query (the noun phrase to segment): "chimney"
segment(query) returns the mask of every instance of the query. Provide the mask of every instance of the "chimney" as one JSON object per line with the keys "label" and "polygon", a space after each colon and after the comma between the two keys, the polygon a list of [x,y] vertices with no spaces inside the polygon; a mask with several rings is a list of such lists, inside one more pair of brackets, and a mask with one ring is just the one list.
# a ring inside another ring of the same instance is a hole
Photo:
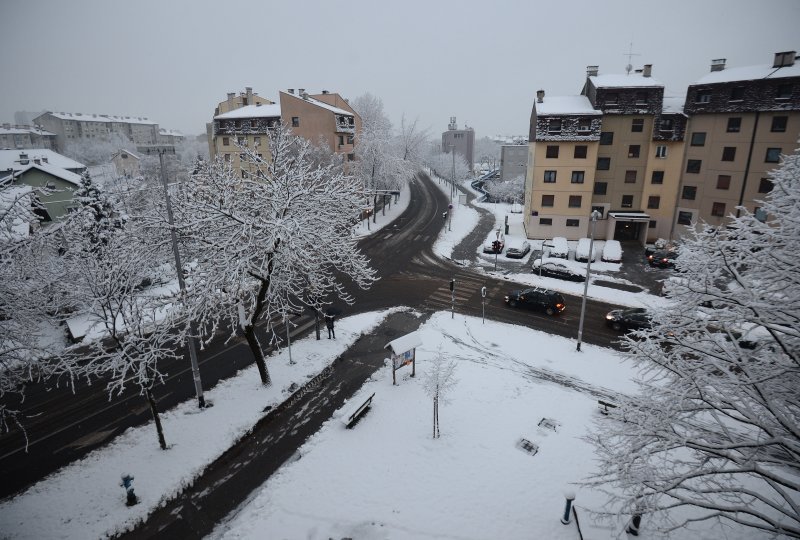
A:
{"label": "chimney", "polygon": [[298,89],[298,94],[302,96],[304,93],[305,95],[305,89],[301,88]]}
{"label": "chimney", "polygon": [[726,62],[726,59],[722,58],[720,59],[712,59],[711,64],[711,69],[710,67],[711,72],[715,72],[724,70]]}
{"label": "chimney", "polygon": [[790,67],[794,65],[796,56],[796,51],[787,51],[775,53],[774,58],[773,68],[786,67]]}
{"label": "chimney", "polygon": [[642,76],[645,77],[651,77],[652,69],[652,64],[645,64],[643,67]]}
{"label": "chimney", "polygon": [[595,65],[591,65],[586,68],[587,77],[598,76],[599,66]]}
{"label": "chimney", "polygon": [[294,95],[294,90],[293,88],[289,88],[288,91],[288,93]]}
{"label": "chimney", "polygon": [[234,92],[231,92],[227,93],[227,99],[230,100],[234,99],[235,95],[235,93]]}
{"label": "chimney", "polygon": [[322,90],[322,94],[329,94],[329,91],[324,89]]}
{"label": "chimney", "polygon": [[537,99],[537,103],[543,103],[543,100],[545,95],[545,91],[543,90],[538,90],[536,94]]}

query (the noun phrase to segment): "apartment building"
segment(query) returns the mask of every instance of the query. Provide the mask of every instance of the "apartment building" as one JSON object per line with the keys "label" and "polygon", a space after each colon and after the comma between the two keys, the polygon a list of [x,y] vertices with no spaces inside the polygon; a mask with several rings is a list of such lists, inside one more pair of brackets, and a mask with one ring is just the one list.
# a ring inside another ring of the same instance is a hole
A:
{"label": "apartment building", "polygon": [[288,126],[295,135],[308,139],[314,143],[327,145],[332,152],[342,155],[345,162],[354,160],[355,137],[361,130],[361,118],[341,95],[323,90],[321,94],[310,95],[304,89],[283,91],[279,92],[279,104],[259,96],[249,87],[239,94],[229,93],[227,99],[216,107],[213,122],[207,126],[210,156],[214,158],[218,156],[230,162],[233,168],[245,175],[255,169],[255,164],[246,162],[242,147],[253,148],[261,159],[269,159],[268,134],[270,129],[281,124]]}
{"label": "apartment building", "polygon": [[95,141],[108,139],[112,134],[122,135],[144,150],[148,147],[165,146],[173,146],[182,140],[183,136],[178,132],[170,130],[162,130],[158,124],[144,117],[116,116],[112,115],[57,112],[48,111],[38,116],[34,119],[35,124],[43,129],[55,134],[55,145],[57,151],[63,151],[68,144],[84,141]]}
{"label": "apartment building", "polygon": [[688,135],[676,216],[676,231],[680,232],[683,226],[703,221],[716,226],[725,225],[728,215],[741,213],[735,207],[742,206],[753,212],[758,212],[761,199],[773,188],[767,174],[778,165],[782,154],[791,154],[797,149],[800,136],[800,65],[796,61],[796,51],[775,53],[772,63],[728,69],[725,59],[712,60],[710,72],[688,87],[684,110],[689,116]]}
{"label": "apartment building", "polygon": [[5,123],[0,126],[0,149],[24,149],[43,148],[53,150],[55,149],[55,134],[37,127],[29,125],[14,125]]}
{"label": "apartment building", "polygon": [[519,177],[525,177],[527,164],[528,150],[527,144],[517,144],[513,145],[501,145],[500,173],[500,180],[505,181],[512,180]]}
{"label": "apartment building", "polygon": [[474,164],[474,130],[466,125],[464,129],[458,129],[456,117],[450,117],[450,121],[447,131],[442,133],[442,152],[450,153],[452,147],[456,154],[463,156],[471,169]]}
{"label": "apartment building", "polygon": [[[652,65],[625,75],[600,75],[597,65],[587,67],[587,79],[580,96],[546,98],[541,90],[532,111],[529,150],[529,171],[526,184],[526,232],[531,239],[563,236],[571,240],[589,235],[589,216],[594,209],[603,216],[594,229],[597,238],[652,242],[658,238],[679,239],[689,226],[701,221],[720,227],[739,204],[757,212],[759,199],[772,188],[767,173],[779,163],[781,153],[793,153],[800,135],[800,66],[795,65],[795,52],[777,53],[773,64],[725,70],[725,60],[713,60],[711,72],[689,87],[686,96],[664,96],[664,85],[652,77]],[[592,165],[580,161],[583,154],[597,156]],[[596,144],[592,139],[599,129]]]}

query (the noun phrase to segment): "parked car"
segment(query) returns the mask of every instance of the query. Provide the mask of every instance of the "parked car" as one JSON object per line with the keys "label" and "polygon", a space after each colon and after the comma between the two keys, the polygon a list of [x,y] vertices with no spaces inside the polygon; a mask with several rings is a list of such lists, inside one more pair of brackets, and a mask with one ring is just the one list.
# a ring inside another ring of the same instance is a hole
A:
{"label": "parked car", "polygon": [[[492,232],[489,237],[484,244],[483,248],[483,252],[492,254],[497,253],[501,253],[505,247],[505,239],[504,235],[501,231],[498,236],[496,232]],[[500,241],[499,250],[495,250],[494,243],[496,241]]]}
{"label": "parked car", "polygon": [[[597,245],[592,242],[589,238],[580,238],[578,241],[575,253],[575,260],[582,262],[588,262],[590,256],[593,263],[596,259]],[[592,247],[592,254],[589,253],[590,243]]]}
{"label": "parked car", "polygon": [[565,237],[555,237],[550,240],[543,243],[543,248],[549,248],[550,253],[550,257],[564,258],[565,260],[569,255],[569,247]]}
{"label": "parked car", "polygon": [[648,312],[645,308],[630,308],[626,309],[621,309],[613,310],[606,315],[606,324],[616,331],[625,331],[633,329],[649,328],[651,324],[650,316]]}
{"label": "parked car", "polygon": [[537,259],[533,264],[533,273],[539,273],[543,276],[572,281],[581,282],[585,281],[585,274],[565,264],[556,261],[545,259]]}
{"label": "parked car", "polygon": [[520,259],[526,256],[530,251],[531,247],[528,241],[522,240],[516,240],[514,241],[509,241],[509,242],[506,248],[506,257],[511,258],[516,258]]}
{"label": "parked car", "polygon": [[525,307],[531,309],[543,310],[549,315],[554,315],[563,312],[566,306],[563,296],[559,293],[548,289],[532,288],[509,292],[505,297],[505,303],[511,307]]}
{"label": "parked car", "polygon": [[674,260],[677,258],[677,253],[670,251],[657,251],[648,256],[648,262],[651,267],[667,268],[671,268],[675,266]]}
{"label": "parked car", "polygon": [[603,248],[601,260],[605,262],[620,263],[622,256],[622,251],[620,242],[616,240],[607,240]]}

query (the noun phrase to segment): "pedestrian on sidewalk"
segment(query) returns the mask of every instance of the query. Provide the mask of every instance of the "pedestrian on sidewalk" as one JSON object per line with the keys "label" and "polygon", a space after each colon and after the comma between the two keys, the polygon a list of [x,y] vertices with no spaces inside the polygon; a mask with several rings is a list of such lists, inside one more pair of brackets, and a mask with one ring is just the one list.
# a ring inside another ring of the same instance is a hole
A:
{"label": "pedestrian on sidewalk", "polygon": [[328,337],[330,340],[331,338],[335,339],[334,323],[335,315],[333,314],[325,314],[326,325],[328,332],[329,336]]}

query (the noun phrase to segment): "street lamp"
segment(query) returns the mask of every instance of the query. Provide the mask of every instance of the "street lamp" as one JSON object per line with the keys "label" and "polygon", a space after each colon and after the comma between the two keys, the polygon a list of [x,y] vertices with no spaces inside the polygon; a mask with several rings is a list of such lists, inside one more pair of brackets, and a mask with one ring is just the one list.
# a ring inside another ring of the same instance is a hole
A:
{"label": "street lamp", "polygon": [[590,216],[591,221],[590,228],[590,236],[589,253],[587,261],[587,265],[583,296],[581,308],[577,344],[577,351],[580,352],[581,348],[582,333],[584,321],[586,301],[590,276],[590,269],[593,256],[593,244],[595,224],[596,222],[601,216],[600,212],[593,210]]}
{"label": "street lamp", "polygon": [[451,185],[450,196],[452,201],[455,189],[455,157],[454,144],[449,145],[451,149],[452,159]]}

